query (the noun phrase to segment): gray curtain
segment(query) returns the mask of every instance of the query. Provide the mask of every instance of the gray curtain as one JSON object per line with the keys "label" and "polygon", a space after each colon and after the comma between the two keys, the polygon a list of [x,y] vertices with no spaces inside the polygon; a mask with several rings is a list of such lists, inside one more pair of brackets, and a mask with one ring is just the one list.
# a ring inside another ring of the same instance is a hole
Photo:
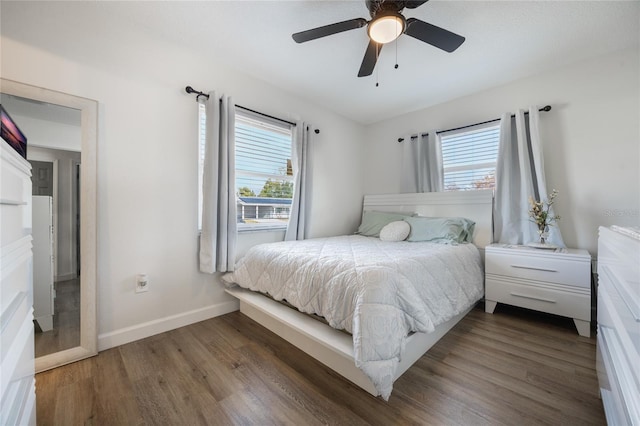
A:
{"label": "gray curtain", "polygon": [[403,142],[403,164],[404,176],[401,191],[406,193],[423,192],[434,192],[443,191],[443,174],[442,157],[440,136],[433,132],[428,133],[411,137],[405,137]]}
{"label": "gray curtain", "polygon": [[308,169],[308,156],[309,142],[313,134],[311,125],[305,122],[299,121],[296,126],[292,141],[292,164],[294,179],[294,183],[293,198],[288,226],[285,235],[285,241],[297,240],[301,240],[305,239],[306,228],[305,230],[308,205],[308,197],[311,185],[310,176]]}
{"label": "gray curtain", "polygon": [[224,96],[218,97],[215,92],[211,92],[206,103],[206,141],[203,174],[203,204],[199,259],[201,272],[209,273],[233,271],[235,261],[237,230],[235,183],[235,105],[230,97]]}
{"label": "gray curtain", "polygon": [[[539,135],[539,113],[537,107],[531,107],[527,118],[523,110],[519,110],[513,119],[508,112],[502,115],[501,121],[500,138],[496,172],[495,206],[494,219],[494,241],[510,244],[524,244],[538,240],[537,226],[529,219],[529,197],[546,201],[548,197],[544,169],[542,147]],[[555,222],[549,229],[549,243],[564,247],[564,243],[558,226]],[[550,212],[553,216],[553,207]]]}

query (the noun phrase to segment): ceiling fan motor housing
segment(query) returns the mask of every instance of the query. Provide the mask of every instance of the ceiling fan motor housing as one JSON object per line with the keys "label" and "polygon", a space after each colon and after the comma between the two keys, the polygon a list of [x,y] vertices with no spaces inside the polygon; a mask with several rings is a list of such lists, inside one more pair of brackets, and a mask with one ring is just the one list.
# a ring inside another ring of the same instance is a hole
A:
{"label": "ceiling fan motor housing", "polygon": [[365,5],[369,11],[370,15],[373,19],[385,12],[393,12],[397,13],[401,12],[404,7],[404,1],[382,0],[365,0]]}

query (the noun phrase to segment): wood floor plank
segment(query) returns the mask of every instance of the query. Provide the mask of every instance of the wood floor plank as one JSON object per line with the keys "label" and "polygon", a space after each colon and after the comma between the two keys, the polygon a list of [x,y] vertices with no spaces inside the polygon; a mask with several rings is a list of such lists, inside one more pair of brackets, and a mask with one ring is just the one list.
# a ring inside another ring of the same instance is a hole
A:
{"label": "wood floor plank", "polygon": [[[505,333],[498,335],[484,329],[478,328],[474,328],[469,332],[477,335],[480,339],[491,339],[496,342],[503,343],[523,349],[527,351],[541,355],[555,358],[566,362],[569,351],[542,344],[539,340],[526,341],[526,335]],[[591,347],[587,347],[577,351],[572,351],[570,361],[572,364],[590,368],[595,360],[595,348]]]}
{"label": "wood floor plank", "polygon": [[[66,424],[75,425],[90,425],[95,424],[96,406],[96,395],[93,391],[93,380],[89,378],[80,380],[62,387],[58,390],[60,394],[56,401],[52,424],[55,425]],[[44,419],[46,423],[47,418]]]}
{"label": "wood floor plank", "polygon": [[[563,357],[547,356],[544,353],[540,354],[540,349],[534,346],[530,347],[508,339],[495,338],[492,336],[481,336],[473,332],[466,333],[464,337],[466,341],[473,345],[484,345],[490,348],[494,351],[507,353],[515,355],[531,361],[538,361],[542,362],[546,365],[575,374],[576,368],[573,358],[567,356]],[[458,333],[454,329],[453,334]]]}
{"label": "wood floor plank", "polygon": [[439,362],[434,364],[422,365],[426,375],[425,379],[432,380],[449,389],[450,394],[463,399],[463,395],[468,392],[466,403],[472,405],[478,404],[477,410],[489,416],[500,419],[512,419],[500,421],[510,425],[518,424],[524,421],[528,424],[553,425],[557,424],[557,420],[562,413],[557,409],[541,403],[537,400],[529,398],[497,383],[493,380],[488,379],[484,376],[491,373],[471,371],[457,368],[445,362]]}
{"label": "wood floor plank", "polygon": [[[420,407],[421,419],[424,419],[424,423],[433,424],[468,425],[485,425],[496,424],[495,419],[484,415],[470,406],[461,402],[455,398],[430,385],[430,380],[424,380],[424,376],[419,374],[417,369],[409,369],[397,382],[392,403],[395,404],[398,398],[405,400],[407,405],[413,408]],[[423,413],[428,413],[430,418],[427,420]]]}
{"label": "wood floor plank", "polygon": [[225,315],[105,351],[92,358],[36,375],[37,415],[39,424],[162,425],[410,425],[606,425],[595,370],[595,338],[580,338],[566,321],[525,311],[502,310],[487,315],[479,305],[399,379],[388,402],[371,396],[265,328],[238,312]]}
{"label": "wood floor plank", "polygon": [[255,342],[269,349],[279,359],[283,361],[314,386],[316,395],[322,395],[337,404],[346,407],[369,424],[424,424],[424,421],[413,422],[395,407],[378,398],[374,397],[358,388],[350,382],[299,350],[248,318],[238,313],[234,313],[224,316],[225,321],[231,321],[245,333]]}
{"label": "wood floor plank", "polygon": [[492,330],[499,330],[501,335],[516,336],[523,341],[584,355],[585,351],[595,347],[595,339],[584,337],[578,334],[572,319],[545,313],[532,311],[517,307],[505,305],[500,305],[492,315],[476,311],[470,315],[467,324],[471,327],[477,327]]}
{"label": "wood floor plank", "polygon": [[353,425],[366,424],[363,419],[328,398],[317,393],[313,384],[308,381],[306,377],[300,374],[290,367],[287,362],[279,358],[275,358],[264,346],[254,344],[247,346],[245,355],[253,367],[254,374],[260,376],[265,384],[270,388],[272,392],[277,392],[283,399],[291,401],[299,411],[307,416],[318,420],[319,424],[335,424],[335,418],[341,419],[341,424],[348,424]]}
{"label": "wood floor plank", "polygon": [[594,417],[595,413],[592,406],[586,404],[580,405],[580,409],[577,409],[574,403],[562,393],[552,393],[549,388],[540,388],[525,381],[521,380],[516,380],[507,373],[501,371],[482,364],[475,359],[471,359],[457,355],[448,356],[445,362],[456,369],[479,375],[485,380],[495,384],[501,387],[530,400],[538,402],[563,414],[570,412],[578,419],[582,421],[588,421]]}
{"label": "wood floor plank", "polygon": [[[209,393],[217,400],[221,400],[240,389],[242,385],[233,374],[231,369],[211,350],[212,346],[203,345],[195,335],[185,328],[171,331],[168,335],[169,352],[174,356],[172,364],[178,367],[180,373],[190,377],[200,385],[202,391]],[[234,355],[239,353],[234,350]]]}
{"label": "wood floor plank", "polygon": [[574,369],[566,370],[553,367],[539,359],[533,360],[526,358],[510,352],[505,352],[497,351],[491,347],[477,342],[472,344],[462,340],[456,345],[461,353],[468,354],[476,359],[484,359],[488,362],[498,364],[501,371],[509,371],[512,377],[518,377],[524,380],[529,380],[530,377],[540,377],[540,380],[548,380],[553,383],[563,384],[565,386],[570,387],[572,391],[580,394],[584,393],[594,397],[599,397],[596,377],[585,377],[575,373]]}
{"label": "wood floor plank", "polygon": [[95,360],[95,373],[93,383],[93,392],[100,395],[96,403],[96,410],[97,424],[119,424],[142,425],[146,424],[136,402],[134,387],[128,376],[118,347],[104,351]]}

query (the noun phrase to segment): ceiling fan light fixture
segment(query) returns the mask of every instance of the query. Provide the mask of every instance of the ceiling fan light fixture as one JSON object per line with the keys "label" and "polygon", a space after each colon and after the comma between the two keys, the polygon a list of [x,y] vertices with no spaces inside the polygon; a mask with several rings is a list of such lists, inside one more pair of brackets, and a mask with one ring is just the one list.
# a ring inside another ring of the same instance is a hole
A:
{"label": "ceiling fan light fixture", "polygon": [[368,24],[368,34],[371,39],[377,43],[381,44],[385,44],[395,40],[404,32],[406,25],[405,18],[401,15],[396,13],[392,13],[378,16]]}

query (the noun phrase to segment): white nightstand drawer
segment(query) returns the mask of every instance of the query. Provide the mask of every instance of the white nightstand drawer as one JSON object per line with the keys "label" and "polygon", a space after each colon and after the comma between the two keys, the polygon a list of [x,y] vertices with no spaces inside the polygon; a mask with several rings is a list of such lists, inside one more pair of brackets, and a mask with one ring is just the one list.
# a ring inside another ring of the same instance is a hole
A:
{"label": "white nightstand drawer", "polygon": [[562,284],[577,287],[590,288],[590,259],[578,260],[569,259],[559,256],[544,257],[533,255],[527,256],[527,252],[514,254],[509,254],[492,252],[486,256],[486,263],[485,267],[486,273],[496,275]]}
{"label": "white nightstand drawer", "polygon": [[553,288],[553,286],[539,286],[526,282],[520,282],[499,277],[491,277],[487,276],[486,283],[485,298],[488,300],[568,317],[585,321],[590,321],[591,313],[589,292],[574,292],[566,291],[561,287]]}

